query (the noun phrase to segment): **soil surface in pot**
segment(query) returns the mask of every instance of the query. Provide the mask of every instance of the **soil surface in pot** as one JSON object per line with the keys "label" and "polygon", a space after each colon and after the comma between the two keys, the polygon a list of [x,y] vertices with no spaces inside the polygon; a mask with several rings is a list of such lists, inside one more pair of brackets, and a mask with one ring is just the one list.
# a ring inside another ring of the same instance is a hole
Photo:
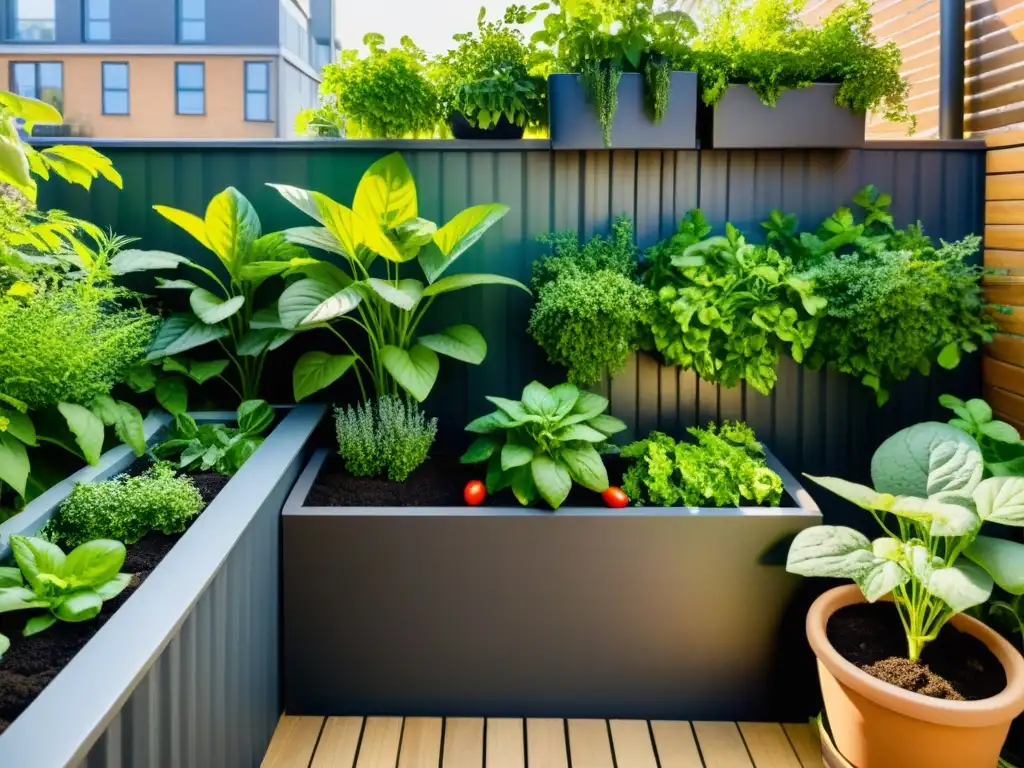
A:
{"label": "soil surface in pot", "polygon": [[[0,632],[11,640],[11,647],[0,662],[0,733],[35,700],[43,690],[132,595],[174,546],[182,534],[168,536],[158,533],[151,533],[135,544],[126,546],[126,560],[121,572],[134,574],[128,587],[114,599],[104,602],[102,610],[96,620],[80,623],[59,622],[43,632],[28,638],[22,637],[22,630],[32,611],[0,613]],[[213,473],[191,475],[207,504],[220,492],[230,479]],[[138,474],[134,464],[128,474]],[[146,465],[136,462],[144,470]]]}
{"label": "soil surface in pot", "polygon": [[980,700],[994,696],[1005,688],[1007,681],[1002,664],[980,640],[947,624],[936,639],[925,647],[919,663],[907,659],[906,635],[895,607],[890,603],[848,605],[836,611],[829,620],[826,628],[828,640],[843,657],[875,678],[907,690],[940,699],[955,700]]}

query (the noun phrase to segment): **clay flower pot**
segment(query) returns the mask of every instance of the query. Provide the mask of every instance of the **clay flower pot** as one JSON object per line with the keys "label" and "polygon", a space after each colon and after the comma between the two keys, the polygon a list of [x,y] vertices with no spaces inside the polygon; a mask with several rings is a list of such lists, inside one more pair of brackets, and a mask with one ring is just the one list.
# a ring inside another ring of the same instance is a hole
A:
{"label": "clay flower pot", "polygon": [[1012,720],[1024,710],[1024,658],[1003,638],[981,622],[960,614],[951,619],[952,625],[982,641],[1003,665],[1007,679],[1007,688],[992,698],[970,702],[942,700],[907,691],[872,677],[842,657],[827,640],[826,625],[832,614],[843,607],[866,601],[858,587],[853,585],[832,589],[818,598],[809,610],[806,625],[808,640],[817,658],[821,689],[835,748],[856,768],[992,768],[996,765]]}

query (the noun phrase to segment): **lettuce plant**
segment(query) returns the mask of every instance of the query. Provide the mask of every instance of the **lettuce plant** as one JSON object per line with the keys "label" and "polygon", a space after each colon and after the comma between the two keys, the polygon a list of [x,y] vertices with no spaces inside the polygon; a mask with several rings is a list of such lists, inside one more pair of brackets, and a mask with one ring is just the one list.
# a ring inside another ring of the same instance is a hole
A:
{"label": "lettuce plant", "polygon": [[599,494],[609,487],[607,472],[598,449],[614,434],[627,428],[623,421],[606,414],[608,400],[596,394],[581,391],[574,385],[566,383],[549,388],[535,381],[525,387],[520,401],[490,396],[486,398],[499,409],[475,420],[465,427],[467,431],[480,435],[461,458],[462,463],[473,464],[487,461],[486,485],[489,494],[509,487],[523,506],[531,505],[539,496],[555,510],[564,502],[575,482]]}
{"label": "lettuce plant", "polygon": [[256,451],[265,439],[261,435],[274,421],[274,409],[263,400],[250,400],[242,403],[237,410],[237,428],[221,424],[199,424],[187,413],[178,414],[168,431],[168,438],[152,447],[152,452],[155,457],[162,460],[176,459],[179,470],[198,471],[213,470],[222,475],[233,476]]}
{"label": "lettuce plant", "polygon": [[129,585],[131,574],[119,573],[126,556],[125,546],[117,541],[101,539],[82,544],[66,555],[58,546],[42,539],[11,535],[10,544],[18,567],[0,567],[0,612],[23,610],[43,610],[27,620],[22,634],[27,637],[43,631],[59,621],[82,622],[95,618],[100,612],[104,602],[117,596]]}
{"label": "lettuce plant", "polygon": [[801,575],[853,579],[870,603],[891,594],[906,631],[909,658],[917,662],[924,647],[935,638],[952,616],[988,601],[995,583],[1012,595],[1024,594],[1024,544],[979,534],[985,525],[1024,527],[1024,476],[984,477],[983,452],[974,438],[954,426],[928,421],[905,429],[888,438],[875,452],[871,464],[873,488],[836,478],[812,477],[815,482],[871,513],[883,535],[873,541],[854,529],[825,525],[800,531],[790,549],[786,570]]}
{"label": "lettuce plant", "polygon": [[[272,185],[284,198],[316,221],[320,226],[293,228],[282,233],[290,243],[312,247],[342,257],[346,270],[331,262],[305,258],[252,264],[250,269],[304,276],[288,284],[278,303],[280,325],[289,332],[318,328],[327,329],[339,339],[349,353],[338,355],[320,351],[306,352],[293,369],[293,388],[296,402],[328,386],[352,367],[365,402],[370,397],[364,374],[376,396],[403,391],[422,403],[433,389],[439,369],[438,354],[476,365],[485,359],[487,346],[482,334],[472,325],[458,324],[430,334],[418,334],[420,324],[438,296],[475,286],[491,284],[528,288],[511,278],[489,274],[459,274],[443,276],[453,263],[507,213],[509,207],[495,203],[476,205],[461,211],[442,227],[418,216],[417,193],[412,174],[399,153],[392,153],[372,164],[358,183],[351,209],[320,193],[283,185]],[[415,259],[426,281],[402,276],[402,267]],[[370,345],[368,355],[358,352],[354,340],[362,335]]]}

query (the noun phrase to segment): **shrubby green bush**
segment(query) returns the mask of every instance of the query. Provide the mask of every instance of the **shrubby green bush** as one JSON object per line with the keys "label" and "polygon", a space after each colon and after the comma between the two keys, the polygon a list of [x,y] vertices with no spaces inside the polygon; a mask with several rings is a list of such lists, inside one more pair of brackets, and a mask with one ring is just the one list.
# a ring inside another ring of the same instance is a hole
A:
{"label": "shrubby green bush", "polygon": [[396,396],[384,395],[369,403],[335,409],[335,424],[340,456],[344,459],[347,471],[354,476],[378,476],[386,473],[390,480],[402,482],[427,459],[437,433],[437,418],[428,419],[413,401],[407,402]]}
{"label": "shrubby green bush", "polygon": [[178,476],[172,463],[158,462],[143,474],[132,477],[122,475],[107,481],[95,483],[78,483],[61,504],[58,512],[45,529],[46,535],[53,541],[62,545],[75,546],[94,539],[114,539],[128,544],[135,543],[153,530],[167,535],[183,532],[191,520],[203,510],[204,502],[194,483],[186,476]]}

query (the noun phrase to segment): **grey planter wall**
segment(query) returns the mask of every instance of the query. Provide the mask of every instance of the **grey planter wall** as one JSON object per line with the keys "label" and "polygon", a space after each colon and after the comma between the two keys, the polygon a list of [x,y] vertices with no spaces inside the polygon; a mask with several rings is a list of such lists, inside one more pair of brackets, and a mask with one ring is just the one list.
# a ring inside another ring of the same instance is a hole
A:
{"label": "grey planter wall", "polygon": [[782,477],[794,506],[766,509],[568,508],[554,512],[514,508],[321,508],[302,505],[327,453],[320,451],[302,475],[286,505],[283,520],[284,708],[291,714],[368,714],[670,718],[691,719],[772,719],[771,681],[777,634],[798,580],[781,567],[790,536],[821,521],[817,505],[773,456],[768,462]]}
{"label": "grey planter wall", "polygon": [[[644,108],[644,75],[637,73],[623,73],[618,88],[618,105],[612,124],[612,147],[619,149],[692,149],[696,147],[697,91],[697,75],[691,72],[672,72],[667,113],[659,123],[652,122]],[[604,149],[605,145],[595,106],[588,101],[579,74],[554,74],[548,80],[549,122],[551,141],[553,149]]]}
{"label": "grey planter wall", "polygon": [[834,100],[839,85],[817,83],[805,88],[783,91],[774,108],[763,105],[755,91],[745,85],[731,85],[713,111],[713,117],[706,110],[703,115],[712,119],[710,146],[717,149],[787,149],[858,148],[865,145],[866,116],[836,105]]}
{"label": "grey planter wall", "polygon": [[[81,766],[112,768],[242,768],[259,764],[280,715],[279,677],[279,513],[308,456],[307,441],[325,411],[321,405],[294,407],[135,593],[0,737],[0,766],[26,768]],[[0,529],[1,534],[34,533],[50,517],[73,484],[71,479]],[[106,479],[128,468],[135,458],[120,447],[103,458],[103,469],[88,479]],[[231,421],[234,413],[195,414],[200,421]]]}

